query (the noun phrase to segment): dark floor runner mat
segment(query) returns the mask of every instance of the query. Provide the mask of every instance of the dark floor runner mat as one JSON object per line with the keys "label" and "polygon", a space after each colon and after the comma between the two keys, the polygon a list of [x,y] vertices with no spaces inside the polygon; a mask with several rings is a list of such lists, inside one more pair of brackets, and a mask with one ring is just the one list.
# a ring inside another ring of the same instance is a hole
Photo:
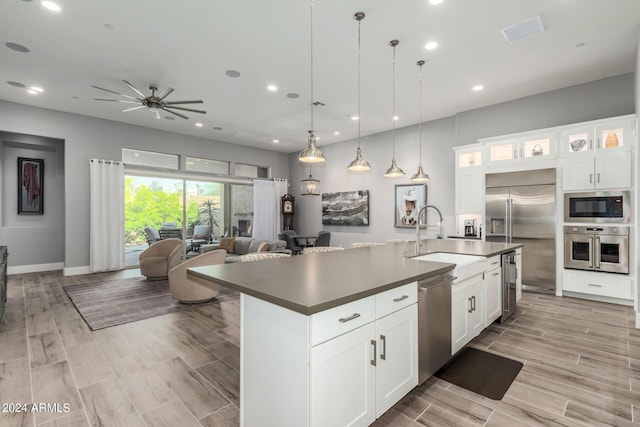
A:
{"label": "dark floor runner mat", "polygon": [[520,362],[470,347],[466,347],[448,364],[436,373],[437,377],[463,388],[494,400],[501,400],[523,366]]}

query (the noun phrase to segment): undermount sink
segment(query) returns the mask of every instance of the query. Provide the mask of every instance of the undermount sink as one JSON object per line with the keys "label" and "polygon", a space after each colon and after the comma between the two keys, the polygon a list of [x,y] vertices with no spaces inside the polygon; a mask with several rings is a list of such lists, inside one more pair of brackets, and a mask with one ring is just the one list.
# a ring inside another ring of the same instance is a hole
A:
{"label": "undermount sink", "polygon": [[429,254],[422,255],[412,258],[416,260],[456,264],[456,266],[452,272],[457,278],[457,281],[461,281],[467,278],[486,271],[486,264],[487,260],[486,257],[438,252]]}

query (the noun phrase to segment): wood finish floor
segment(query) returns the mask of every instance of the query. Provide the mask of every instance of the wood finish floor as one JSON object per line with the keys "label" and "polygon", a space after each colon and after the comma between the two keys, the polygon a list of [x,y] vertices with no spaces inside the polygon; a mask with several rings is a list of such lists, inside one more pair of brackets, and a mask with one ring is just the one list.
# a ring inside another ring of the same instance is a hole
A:
{"label": "wood finish floor", "polygon": [[[5,321],[0,327],[0,403],[58,403],[60,411],[0,413],[0,426],[218,426],[239,426],[239,301],[235,300],[93,332],[88,329],[63,290],[63,286],[139,274],[136,269],[117,273],[66,277],[57,272],[9,276],[9,296]],[[496,402],[435,378],[416,388],[375,423],[375,427],[396,426],[631,426],[640,424],[640,331],[634,328],[633,308],[567,298],[525,293],[512,320],[504,325],[493,325],[471,343],[475,347],[523,361],[524,367],[503,399]],[[69,405],[69,412],[63,412],[65,403]]]}

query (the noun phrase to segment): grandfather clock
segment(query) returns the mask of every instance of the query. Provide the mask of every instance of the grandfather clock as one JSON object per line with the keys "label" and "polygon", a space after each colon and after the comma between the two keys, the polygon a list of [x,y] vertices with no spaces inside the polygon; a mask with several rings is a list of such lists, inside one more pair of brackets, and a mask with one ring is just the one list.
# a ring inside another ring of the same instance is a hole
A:
{"label": "grandfather clock", "polygon": [[286,194],[281,197],[281,209],[283,217],[283,230],[293,230],[293,216],[295,212],[295,197],[290,194]]}

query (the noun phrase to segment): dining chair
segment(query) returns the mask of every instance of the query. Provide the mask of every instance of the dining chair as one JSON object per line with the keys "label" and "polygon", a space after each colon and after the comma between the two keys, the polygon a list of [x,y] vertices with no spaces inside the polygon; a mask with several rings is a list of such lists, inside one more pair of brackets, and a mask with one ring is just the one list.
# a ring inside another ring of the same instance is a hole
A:
{"label": "dining chair", "polygon": [[330,244],[331,233],[328,231],[324,231],[324,230],[319,232],[315,240],[314,246],[317,247],[328,247]]}

